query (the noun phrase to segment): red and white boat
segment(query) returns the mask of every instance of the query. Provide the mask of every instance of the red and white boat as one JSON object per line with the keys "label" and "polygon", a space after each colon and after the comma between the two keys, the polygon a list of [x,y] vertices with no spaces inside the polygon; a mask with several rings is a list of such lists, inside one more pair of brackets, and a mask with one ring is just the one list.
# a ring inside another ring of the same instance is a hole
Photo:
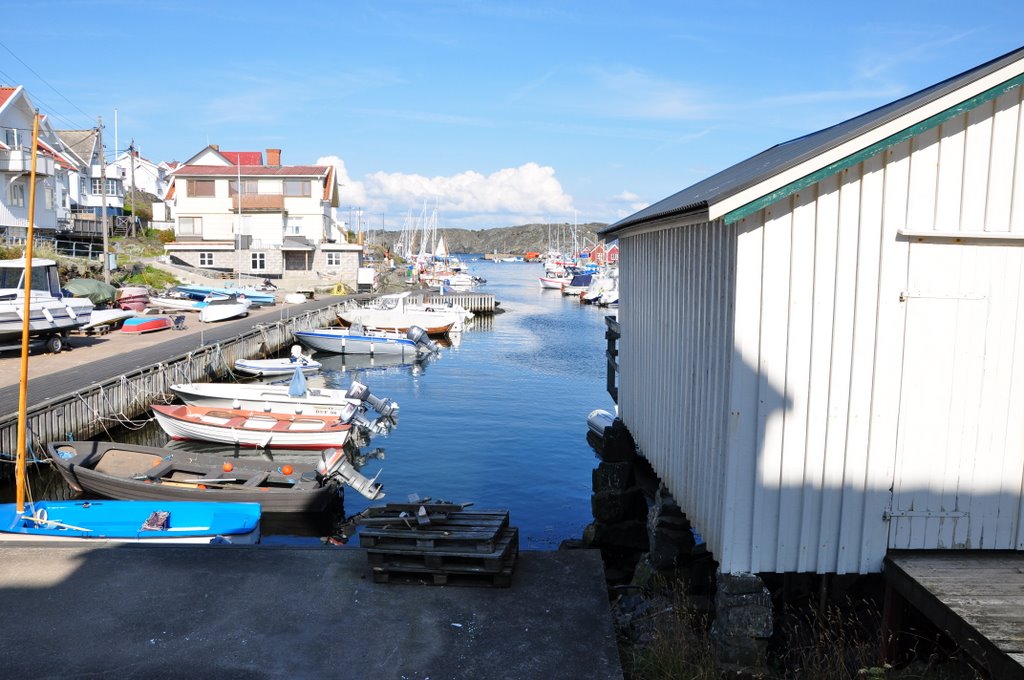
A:
{"label": "red and white boat", "polygon": [[320,449],[344,446],[352,426],[333,416],[282,414],[216,407],[152,405],[152,409],[161,428],[174,439],[189,439],[240,445],[250,447],[279,446],[289,448],[303,448]]}
{"label": "red and white boat", "polygon": [[541,288],[548,289],[556,289],[561,290],[563,286],[568,284],[572,281],[572,276],[547,273],[545,275],[539,278]]}
{"label": "red and white boat", "polygon": [[143,286],[127,286],[120,289],[116,303],[122,310],[132,310],[138,312],[143,311],[149,302],[149,289]]}
{"label": "red and white boat", "polygon": [[173,320],[167,316],[160,316],[142,315],[126,319],[121,328],[121,333],[138,334],[162,330],[173,326]]}

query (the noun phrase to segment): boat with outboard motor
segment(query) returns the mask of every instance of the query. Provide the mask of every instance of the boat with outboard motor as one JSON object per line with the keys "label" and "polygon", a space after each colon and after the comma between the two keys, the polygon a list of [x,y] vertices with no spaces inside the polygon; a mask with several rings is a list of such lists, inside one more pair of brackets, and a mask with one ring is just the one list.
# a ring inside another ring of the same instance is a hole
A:
{"label": "boat with outboard motor", "polygon": [[326,449],[315,465],[301,463],[283,464],[256,458],[232,457],[105,441],[60,441],[47,444],[47,453],[68,484],[75,490],[114,499],[229,501],[259,503],[264,513],[293,513],[320,512],[343,497],[342,484],[348,484],[374,501],[383,495],[380,486],[357,471],[342,453],[335,449]]}
{"label": "boat with outboard motor", "polygon": [[292,414],[186,405],[173,406],[154,404],[151,408],[160,427],[172,438],[228,443],[249,447],[281,446],[298,449],[319,449],[344,446],[352,426],[335,416]]}
{"label": "boat with outboard motor", "polygon": [[236,372],[257,377],[265,377],[293,375],[296,367],[304,373],[315,373],[321,369],[322,364],[315,360],[311,356],[302,354],[302,348],[298,345],[292,345],[289,357],[269,359],[239,359],[234,362],[234,368]]}
{"label": "boat with outboard motor", "polygon": [[[308,387],[300,369],[293,369],[295,373],[289,384],[186,383],[172,385],[168,388],[187,405],[249,410],[258,412],[333,417],[371,434],[384,434],[397,424],[398,404],[390,399],[377,397],[362,383],[353,380],[347,390]],[[378,414],[377,420],[370,421],[365,414],[368,406]]]}
{"label": "boat with outboard motor", "polygon": [[298,330],[293,333],[298,341],[314,350],[337,354],[394,355],[409,359],[438,351],[437,345],[429,339],[428,333],[420,327],[413,326],[404,333],[364,329],[359,323],[346,328],[324,328],[305,330]]}

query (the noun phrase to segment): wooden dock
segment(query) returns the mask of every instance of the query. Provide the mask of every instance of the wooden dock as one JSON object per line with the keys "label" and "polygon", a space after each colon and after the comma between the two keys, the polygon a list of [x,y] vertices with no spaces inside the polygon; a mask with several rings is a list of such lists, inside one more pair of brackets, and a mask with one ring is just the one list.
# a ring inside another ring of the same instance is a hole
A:
{"label": "wooden dock", "polygon": [[890,629],[898,630],[898,624],[893,618],[899,610],[899,598],[917,609],[978,662],[994,679],[1005,680],[1024,679],[1024,552],[990,551],[916,551],[891,553],[885,558],[884,571],[887,588],[887,621]]}

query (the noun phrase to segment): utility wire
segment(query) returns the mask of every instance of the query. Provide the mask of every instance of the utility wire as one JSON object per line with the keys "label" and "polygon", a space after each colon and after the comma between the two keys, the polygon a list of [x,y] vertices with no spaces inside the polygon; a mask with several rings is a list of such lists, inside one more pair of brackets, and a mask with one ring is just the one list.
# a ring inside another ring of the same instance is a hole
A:
{"label": "utility wire", "polygon": [[0,40],[0,46],[6,50],[20,63],[69,104],[87,119],[91,119],[90,115],[86,113],[69,99],[64,94],[58,90],[16,54],[4,43]]}

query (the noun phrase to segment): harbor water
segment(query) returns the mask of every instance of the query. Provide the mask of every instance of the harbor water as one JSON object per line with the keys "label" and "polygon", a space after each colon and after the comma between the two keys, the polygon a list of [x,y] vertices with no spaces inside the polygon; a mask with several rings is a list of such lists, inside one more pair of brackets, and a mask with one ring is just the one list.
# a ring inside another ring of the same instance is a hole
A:
{"label": "harbor water", "polygon": [[[478,509],[507,509],[523,549],[554,550],[563,539],[579,538],[590,519],[591,474],[598,461],[587,440],[587,416],[594,408],[614,409],[606,388],[604,318],[608,310],[580,304],[578,298],[539,288],[538,278],[544,273],[541,264],[492,262],[481,259],[468,261],[471,273],[487,280],[478,290],[494,294],[503,313],[481,318],[429,361],[411,364],[340,355],[316,354],[324,366],[322,373],[308,377],[310,387],[347,388],[353,379],[366,384],[376,396],[394,399],[400,406],[399,425],[386,436],[377,436],[358,452],[363,474],[382,483],[386,497],[372,502],[348,488],[342,513],[350,517],[370,506],[407,501],[412,497],[467,503]],[[324,529],[322,523],[302,527],[290,522],[264,525],[264,542],[313,542]],[[154,421],[139,428],[111,432],[111,440],[164,445],[168,439]],[[260,456],[283,461],[316,461],[316,453],[241,450],[237,455]],[[212,448],[188,442],[200,451]]]}

